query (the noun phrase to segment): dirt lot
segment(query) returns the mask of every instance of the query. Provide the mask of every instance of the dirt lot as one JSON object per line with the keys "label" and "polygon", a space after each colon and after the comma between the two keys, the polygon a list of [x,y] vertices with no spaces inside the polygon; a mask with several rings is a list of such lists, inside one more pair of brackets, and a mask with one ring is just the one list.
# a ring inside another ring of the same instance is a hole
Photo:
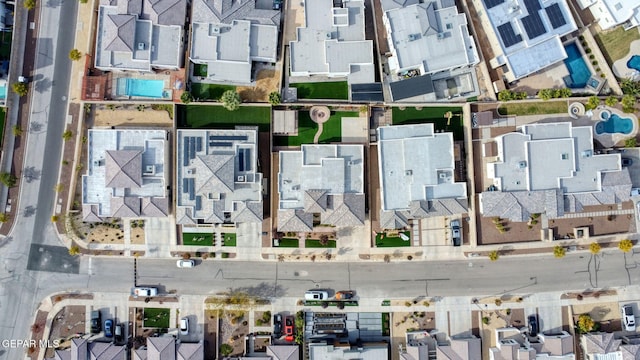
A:
{"label": "dirt lot", "polygon": [[[83,333],[86,331],[86,326],[85,322],[86,316],[86,306],[67,306],[60,310],[52,322],[51,330],[49,336],[49,340],[63,340],[59,348],[64,349],[71,345],[69,340],[74,334]],[[48,348],[45,357],[46,358],[52,357],[54,354],[54,348]]]}
{"label": "dirt lot", "polygon": [[124,244],[124,235],[123,231],[118,228],[113,228],[106,225],[96,225],[93,229],[89,229],[90,231],[86,238],[88,243],[93,243],[118,244]]}
{"label": "dirt lot", "polygon": [[97,107],[95,111],[94,122],[94,126],[100,127],[119,126],[137,126],[142,125],[147,126],[152,125],[164,127],[172,127],[173,121],[166,110],[153,110],[147,106],[143,111],[138,111],[135,105],[125,105],[116,105],[112,110],[102,106]]}
{"label": "dirt lot", "polygon": [[244,86],[238,86],[237,90],[244,102],[267,102],[269,94],[275,91],[277,92],[279,88],[280,76],[280,72],[273,70],[260,70],[256,78],[255,85],[250,87]]}
{"label": "dirt lot", "polygon": [[221,343],[227,343],[233,347],[233,351],[230,356],[238,356],[244,354],[244,338],[249,332],[248,316],[249,316],[248,312],[242,311],[225,311],[221,319],[220,338]]}

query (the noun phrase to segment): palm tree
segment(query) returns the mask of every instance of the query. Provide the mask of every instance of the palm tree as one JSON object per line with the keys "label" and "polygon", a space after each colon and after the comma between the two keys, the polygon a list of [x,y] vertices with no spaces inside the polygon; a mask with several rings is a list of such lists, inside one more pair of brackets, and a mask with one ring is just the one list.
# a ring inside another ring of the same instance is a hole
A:
{"label": "palm tree", "polygon": [[589,248],[590,252],[594,255],[596,255],[600,252],[601,248],[600,244],[596,243],[598,242],[594,242],[590,244]]}

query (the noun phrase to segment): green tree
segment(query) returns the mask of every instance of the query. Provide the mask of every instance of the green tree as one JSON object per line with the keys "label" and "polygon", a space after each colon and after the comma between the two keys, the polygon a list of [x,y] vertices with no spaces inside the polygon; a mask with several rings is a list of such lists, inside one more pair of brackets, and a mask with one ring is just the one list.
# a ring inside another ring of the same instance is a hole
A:
{"label": "green tree", "polygon": [[634,112],[636,100],[636,97],[632,95],[624,95],[621,102],[623,107],[623,111],[627,113],[631,113]]}
{"label": "green tree", "polygon": [[69,255],[74,256],[78,255],[80,254],[80,250],[78,246],[74,245],[70,247],[68,251]]}
{"label": "green tree", "polygon": [[70,130],[66,130],[62,135],[63,140],[66,141],[70,140],[73,136],[73,132]]}
{"label": "green tree", "polygon": [[74,48],[69,53],[69,58],[73,61],[77,61],[81,59],[82,58],[82,54],[79,50]]}
{"label": "green tree", "polygon": [[596,108],[600,103],[600,99],[596,96],[590,96],[585,107],[587,110],[591,110]]}
{"label": "green tree", "polygon": [[507,90],[503,90],[498,93],[498,100],[501,101],[509,101],[514,99],[513,93],[511,91]]}
{"label": "green tree", "polygon": [[187,104],[191,103],[193,101],[193,97],[191,93],[186,91],[184,92],[183,92],[180,98],[182,102],[182,103]]}
{"label": "green tree", "polygon": [[611,95],[607,97],[605,101],[605,104],[610,107],[613,107],[617,105],[619,101],[617,97],[612,95]]}
{"label": "green tree", "polygon": [[23,4],[24,7],[28,10],[34,9],[36,5],[36,1],[34,0],[25,0]]}
{"label": "green tree", "polygon": [[577,326],[579,333],[580,333],[584,334],[593,331],[595,326],[595,322],[594,321],[589,314],[580,314],[578,320]]}
{"label": "green tree", "polygon": [[566,249],[562,246],[558,245],[554,247],[554,256],[557,258],[563,258],[566,254]]}
{"label": "green tree", "polygon": [[240,96],[236,90],[226,90],[222,95],[220,99],[220,102],[222,102],[224,108],[230,111],[234,111],[238,109],[241,103],[241,99]]}
{"label": "green tree", "polygon": [[224,357],[231,355],[233,351],[233,347],[230,345],[226,343],[225,343],[220,346],[220,351],[221,355],[226,356]]}
{"label": "green tree", "polygon": [[27,95],[28,91],[28,87],[26,83],[21,82],[17,82],[12,84],[12,90],[17,94],[20,96],[23,96]]}
{"label": "green tree", "polygon": [[1,183],[7,187],[13,187],[16,185],[17,179],[15,176],[9,173],[5,172],[1,173],[0,174],[0,183]]}
{"label": "green tree", "polygon": [[493,250],[488,254],[488,258],[492,261],[497,261],[499,258],[499,254],[497,250]]}
{"label": "green tree", "polygon": [[555,92],[555,97],[560,98],[566,98],[571,97],[572,93],[571,89],[567,88],[560,88],[562,89],[557,89]]}
{"label": "green tree", "polygon": [[632,250],[633,246],[634,246],[632,241],[629,239],[624,239],[619,242],[618,247],[623,253],[627,253]]}
{"label": "green tree", "polygon": [[553,90],[551,89],[541,89],[538,93],[538,97],[545,101],[551,99],[553,96]]}
{"label": "green tree", "polygon": [[10,220],[10,216],[8,214],[4,213],[0,213],[0,223],[5,223],[9,221]]}
{"label": "green tree", "polygon": [[23,133],[23,131],[18,124],[12,126],[12,132],[14,136],[21,136]]}
{"label": "green tree", "polygon": [[279,92],[274,91],[269,94],[269,103],[274,106],[280,104],[281,102],[281,96]]}
{"label": "green tree", "polygon": [[597,255],[601,250],[601,246],[600,244],[596,242],[592,242],[589,246],[589,247],[590,252],[594,255]]}
{"label": "green tree", "polygon": [[629,148],[636,147],[637,143],[637,141],[635,137],[634,138],[630,138],[625,140],[625,147]]}
{"label": "green tree", "polygon": [[640,82],[634,81],[633,80],[629,78],[624,78],[626,79],[621,80],[620,85],[624,95],[640,96]]}

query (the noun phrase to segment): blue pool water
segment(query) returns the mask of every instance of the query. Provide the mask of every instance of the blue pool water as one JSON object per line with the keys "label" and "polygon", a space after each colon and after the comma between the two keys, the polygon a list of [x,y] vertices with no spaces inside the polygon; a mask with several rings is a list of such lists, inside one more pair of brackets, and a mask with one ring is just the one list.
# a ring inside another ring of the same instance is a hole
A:
{"label": "blue pool water", "polygon": [[6,85],[2,85],[4,86],[0,86],[0,100],[4,100],[6,97],[7,89]]}
{"label": "blue pool water", "polygon": [[640,55],[633,55],[628,61],[627,63],[627,67],[635,70],[640,71]]}
{"label": "blue pool water", "polygon": [[568,57],[564,61],[565,65],[569,71],[569,75],[563,79],[567,87],[572,88],[584,88],[592,74],[582,56],[576,43],[572,43],[564,47]]}
{"label": "blue pool water", "polygon": [[127,78],[125,79],[122,78],[118,80],[118,86],[117,91],[118,95],[136,96],[140,97],[159,98],[164,98],[164,80],[148,80]]}
{"label": "blue pool water", "polygon": [[606,112],[601,113],[601,118],[606,119],[605,121],[600,121],[595,125],[595,129],[597,134],[610,133],[615,133],[630,134],[633,129],[633,121],[629,118],[622,118],[615,114],[610,114]]}

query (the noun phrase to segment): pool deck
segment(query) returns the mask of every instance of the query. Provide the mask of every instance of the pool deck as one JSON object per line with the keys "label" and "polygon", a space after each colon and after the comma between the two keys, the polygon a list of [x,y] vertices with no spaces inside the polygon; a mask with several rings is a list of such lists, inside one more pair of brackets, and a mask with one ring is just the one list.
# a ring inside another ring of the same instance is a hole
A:
{"label": "pool deck", "polygon": [[[635,114],[625,113],[617,109],[605,106],[600,106],[593,111],[593,115],[591,118],[593,122],[593,133],[594,139],[601,143],[601,145],[607,148],[613,147],[629,138],[635,137],[638,132],[638,120]],[[633,126],[633,128],[629,134],[615,133],[608,133],[598,134],[596,131],[596,126],[600,121],[604,121],[600,115],[605,112],[609,112],[611,114],[615,114],[624,119],[624,118],[631,119]]]}
{"label": "pool deck", "polygon": [[628,68],[627,63],[633,55],[640,55],[640,40],[634,40],[630,45],[630,51],[622,58],[614,62],[612,66],[612,69],[615,75],[620,78],[630,78],[635,81],[640,80],[640,71],[633,69]]}

